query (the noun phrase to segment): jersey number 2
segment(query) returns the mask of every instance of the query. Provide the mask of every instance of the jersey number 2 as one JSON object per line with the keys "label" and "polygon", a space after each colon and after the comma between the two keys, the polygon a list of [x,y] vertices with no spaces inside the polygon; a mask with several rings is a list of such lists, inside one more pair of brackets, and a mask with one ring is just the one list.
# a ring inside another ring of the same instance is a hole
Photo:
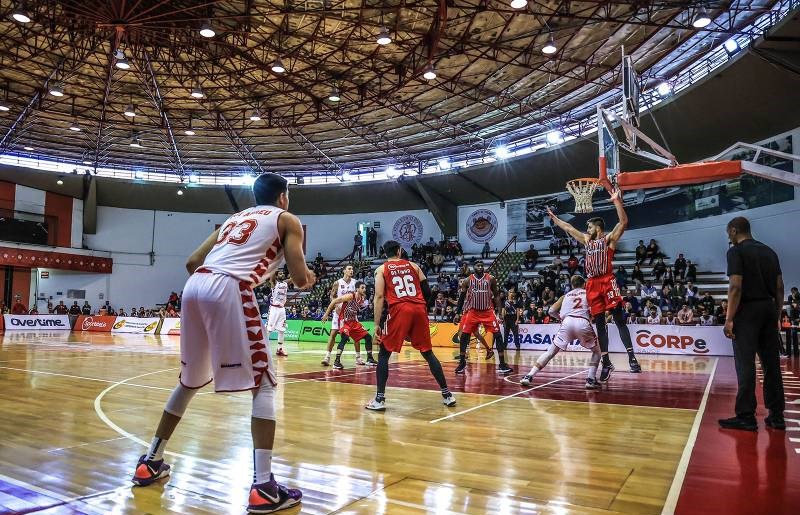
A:
{"label": "jersey number 2", "polygon": [[392,282],[394,285],[395,297],[400,298],[408,296],[417,296],[417,292],[412,275],[404,275],[402,276],[397,276],[393,277]]}
{"label": "jersey number 2", "polygon": [[242,245],[247,242],[251,234],[257,228],[257,221],[253,219],[246,219],[238,223],[232,222],[228,224],[220,230],[219,237],[216,243],[218,245],[226,242],[236,245]]}
{"label": "jersey number 2", "polygon": [[574,298],[573,300],[574,304],[573,309],[577,309],[575,310],[582,308],[582,299],[580,298]]}

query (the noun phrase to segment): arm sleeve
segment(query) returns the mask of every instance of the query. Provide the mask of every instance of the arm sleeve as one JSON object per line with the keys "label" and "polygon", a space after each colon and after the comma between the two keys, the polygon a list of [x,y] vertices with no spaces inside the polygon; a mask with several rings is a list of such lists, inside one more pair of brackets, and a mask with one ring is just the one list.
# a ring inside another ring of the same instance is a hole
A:
{"label": "arm sleeve", "polygon": [[730,278],[731,275],[743,275],[743,271],[744,267],[742,257],[739,249],[734,246],[730,248],[727,252],[727,274]]}
{"label": "arm sleeve", "polygon": [[432,293],[427,279],[426,279],[422,281],[421,280],[420,285],[422,290],[423,296],[428,306],[431,302],[432,298]]}
{"label": "arm sleeve", "polygon": [[461,291],[459,295],[458,303],[457,307],[457,311],[460,315],[462,313],[463,307],[465,301],[466,295],[466,291]]}

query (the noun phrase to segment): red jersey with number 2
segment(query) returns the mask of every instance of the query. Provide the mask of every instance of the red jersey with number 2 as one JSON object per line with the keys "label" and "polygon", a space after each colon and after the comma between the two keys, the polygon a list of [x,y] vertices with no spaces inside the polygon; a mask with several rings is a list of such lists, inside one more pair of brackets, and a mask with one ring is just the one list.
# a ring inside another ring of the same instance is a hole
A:
{"label": "red jersey with number 2", "polygon": [[385,285],[385,299],[390,307],[403,303],[426,304],[422,292],[418,273],[409,261],[401,259],[397,260],[390,260],[385,263],[383,273]]}

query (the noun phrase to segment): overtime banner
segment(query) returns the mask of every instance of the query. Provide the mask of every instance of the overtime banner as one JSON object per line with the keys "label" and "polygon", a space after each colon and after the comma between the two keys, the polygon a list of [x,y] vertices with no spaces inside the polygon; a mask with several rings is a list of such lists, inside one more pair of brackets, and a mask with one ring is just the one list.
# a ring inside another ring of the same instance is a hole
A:
{"label": "overtime banner", "polygon": [[121,317],[117,317],[111,329],[111,333],[127,333],[150,334],[155,334],[158,326],[161,319],[157,317],[151,318]]}
{"label": "overtime banner", "polygon": [[67,331],[71,330],[69,318],[67,315],[3,315],[5,331],[21,330],[28,331],[38,331],[42,330],[49,331],[55,331],[62,330]]}

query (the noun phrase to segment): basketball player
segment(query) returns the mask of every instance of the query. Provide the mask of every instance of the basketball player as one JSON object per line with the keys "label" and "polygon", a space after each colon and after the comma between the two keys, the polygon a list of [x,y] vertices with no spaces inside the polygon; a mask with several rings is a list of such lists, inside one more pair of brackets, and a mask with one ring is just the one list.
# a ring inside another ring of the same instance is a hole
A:
{"label": "basketball player", "polygon": [[500,334],[500,325],[498,317],[501,310],[500,294],[496,279],[489,274],[484,272],[484,265],[482,261],[476,261],[473,267],[473,273],[461,283],[461,292],[458,304],[458,312],[463,314],[460,327],[461,331],[459,364],[455,370],[455,374],[464,374],[467,365],[466,352],[469,343],[470,335],[479,331],[479,326],[483,325],[486,332],[492,334],[494,346],[497,350],[499,364],[497,371],[503,374],[508,374],[514,371],[505,361],[505,353],[506,343],[496,335]]}
{"label": "basketball player", "polygon": [[441,365],[432,350],[427,310],[427,306],[432,297],[431,291],[426,277],[418,265],[400,257],[402,249],[397,241],[389,240],[382,246],[388,261],[377,268],[375,273],[374,320],[381,321],[385,301],[388,306],[388,313],[382,324],[375,323],[375,338],[380,344],[377,371],[377,395],[365,408],[375,411],[385,411],[385,389],[389,374],[389,361],[392,352],[398,352],[402,350],[404,340],[409,340],[414,348],[419,351],[428,364],[430,370],[439,385],[444,404],[449,407],[456,406],[456,400],[449,390]]}
{"label": "basketball player", "polygon": [[326,322],[332,311],[338,306],[340,326],[339,331],[340,339],[333,367],[337,369],[342,369],[341,356],[347,342],[351,337],[355,343],[363,339],[365,343],[367,358],[366,365],[376,367],[378,363],[374,360],[372,352],[372,337],[364,328],[358,320],[358,312],[369,305],[366,296],[366,284],[358,280],[355,285],[355,291],[336,298],[332,300],[320,321]]}
{"label": "basketball player", "polygon": [[298,504],[303,494],[299,490],[289,489],[277,483],[271,471],[272,451],[276,426],[274,400],[277,382],[269,355],[268,340],[264,339],[259,310],[252,287],[266,280],[285,259],[294,282],[299,288],[310,288],[316,280],[312,271],[307,268],[303,248],[303,229],[298,218],[287,212],[289,197],[286,178],[266,172],[254,181],[253,191],[257,205],[233,215],[190,256],[186,266],[190,276],[182,293],[181,370],[178,383],[168,400],[149,450],[139,460],[132,480],[136,485],[145,486],[169,475],[171,469],[163,460],[165,447],[196,391],[213,380],[216,392],[249,391],[253,394],[251,425],[255,465],[254,482],[250,489],[248,511],[254,513],[271,513]]}
{"label": "basketball player", "polygon": [[[329,295],[331,300],[349,293],[354,293],[356,281],[353,277],[355,268],[351,265],[346,265],[343,270],[343,277],[334,282]],[[339,312],[337,308],[333,313],[331,324],[331,329],[326,354],[321,363],[324,366],[330,366],[331,353],[334,345],[335,339],[340,327]],[[360,356],[360,343],[355,340],[354,345],[356,353],[356,365],[364,365],[365,363]]]}
{"label": "basketball player", "polygon": [[591,355],[585,389],[594,390],[601,388],[596,379],[596,373],[601,357],[596,335],[590,320],[590,314],[585,287],[585,280],[580,276],[576,275],[571,278],[572,290],[560,298],[549,308],[550,317],[558,316],[561,320],[561,325],[553,341],[548,348],[546,352],[539,357],[529,373],[523,377],[520,383],[523,386],[529,387],[538,372],[542,370],[559,351],[566,350],[568,345],[575,340],[579,340],[580,345],[592,351]]}
{"label": "basketball player", "polygon": [[609,341],[605,312],[610,310],[628,355],[631,373],[641,373],[641,368],[634,354],[630,333],[624,318],[621,294],[616,282],[612,263],[617,243],[627,227],[628,219],[624,209],[621,190],[616,190],[611,196],[619,221],[610,233],[606,233],[604,219],[597,217],[587,220],[587,233],[582,233],[570,224],[558,218],[548,206],[547,211],[554,223],[586,247],[585,270],[588,278],[586,288],[591,315],[596,326],[603,364],[599,381],[607,382],[615,368],[608,355]]}
{"label": "basketball player", "polygon": [[278,348],[275,355],[282,356],[288,356],[283,348],[286,326],[286,314],[285,305],[287,300],[289,283],[292,279],[286,280],[283,270],[278,270],[275,274],[270,301],[270,305],[268,317],[267,330],[268,335],[276,331],[278,334]]}

